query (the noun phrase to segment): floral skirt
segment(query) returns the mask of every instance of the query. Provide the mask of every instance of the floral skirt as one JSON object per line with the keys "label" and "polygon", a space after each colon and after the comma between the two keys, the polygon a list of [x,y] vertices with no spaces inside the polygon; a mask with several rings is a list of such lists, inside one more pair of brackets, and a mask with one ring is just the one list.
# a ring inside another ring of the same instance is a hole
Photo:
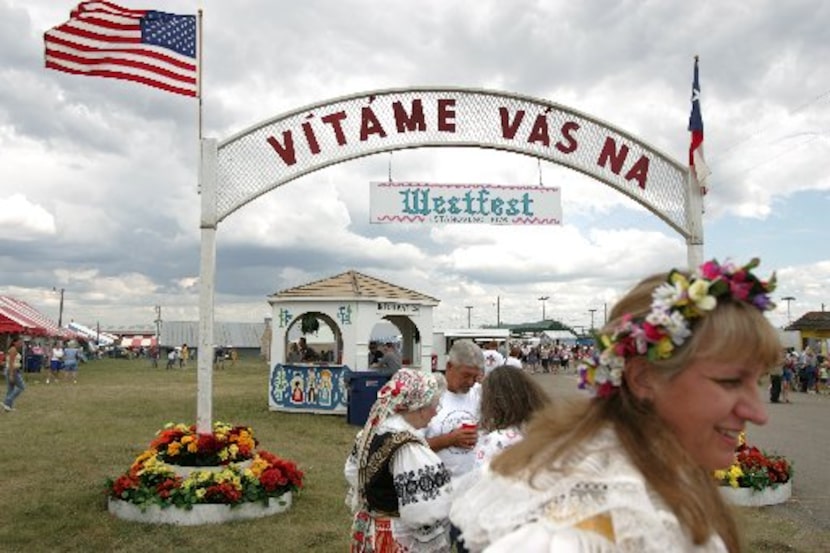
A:
{"label": "floral skirt", "polygon": [[393,536],[391,519],[387,517],[373,517],[365,511],[360,511],[355,514],[352,526],[352,536],[350,548],[350,553],[408,553],[409,549],[396,541]]}

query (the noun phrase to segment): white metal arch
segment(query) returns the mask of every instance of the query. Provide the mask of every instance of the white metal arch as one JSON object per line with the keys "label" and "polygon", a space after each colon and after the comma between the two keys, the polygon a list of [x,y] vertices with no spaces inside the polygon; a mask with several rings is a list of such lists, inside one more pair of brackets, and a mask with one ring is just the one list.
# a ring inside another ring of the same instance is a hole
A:
{"label": "white metal arch", "polygon": [[433,147],[470,147],[496,149],[531,156],[571,168],[602,182],[633,199],[660,218],[687,240],[698,242],[701,236],[688,196],[690,192],[688,168],[652,146],[628,133],[594,117],[555,103],[517,94],[486,90],[445,87],[374,90],[309,105],[259,123],[219,142],[217,165],[217,222],[258,197],[292,180],[330,166],[361,157],[403,149]]}
{"label": "white metal arch", "polygon": [[413,148],[438,147],[470,147],[494,149],[535,157],[577,170],[609,186],[638,202],[686,239],[690,268],[702,262],[702,203],[699,189],[689,168],[627,132],[587,114],[549,101],[506,92],[452,87],[425,87],[369,91],[312,104],[254,125],[220,142],[212,138],[202,140],[200,175],[201,213],[200,333],[197,420],[199,433],[211,430],[214,283],[215,279],[215,236],[218,223],[243,206],[279,186],[326,167],[373,154]]}

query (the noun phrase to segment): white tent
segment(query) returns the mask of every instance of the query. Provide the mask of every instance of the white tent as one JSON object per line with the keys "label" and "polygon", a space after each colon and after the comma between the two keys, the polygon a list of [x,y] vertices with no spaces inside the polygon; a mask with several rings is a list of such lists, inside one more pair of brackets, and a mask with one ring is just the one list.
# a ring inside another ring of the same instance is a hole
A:
{"label": "white tent", "polygon": [[543,332],[540,337],[542,344],[550,344],[558,342],[558,343],[566,345],[574,345],[577,341],[577,336],[572,331],[566,330],[549,330]]}
{"label": "white tent", "polygon": [[68,328],[77,333],[85,336],[90,342],[97,343],[100,345],[107,346],[114,344],[118,339],[118,337],[104,332],[100,332],[80,324],[72,320],[68,325]]}

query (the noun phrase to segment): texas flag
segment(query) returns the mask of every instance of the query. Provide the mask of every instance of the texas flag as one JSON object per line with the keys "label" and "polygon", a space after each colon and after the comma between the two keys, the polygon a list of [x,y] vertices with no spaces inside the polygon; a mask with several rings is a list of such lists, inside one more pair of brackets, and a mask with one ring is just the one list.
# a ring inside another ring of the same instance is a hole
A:
{"label": "texas flag", "polygon": [[705,195],[707,191],[706,182],[711,172],[705,162],[703,149],[704,131],[700,102],[700,96],[701,92],[699,80],[698,57],[695,58],[691,100],[692,107],[688,125],[688,129],[691,133],[691,140],[689,152],[689,164],[701,189],[701,193]]}

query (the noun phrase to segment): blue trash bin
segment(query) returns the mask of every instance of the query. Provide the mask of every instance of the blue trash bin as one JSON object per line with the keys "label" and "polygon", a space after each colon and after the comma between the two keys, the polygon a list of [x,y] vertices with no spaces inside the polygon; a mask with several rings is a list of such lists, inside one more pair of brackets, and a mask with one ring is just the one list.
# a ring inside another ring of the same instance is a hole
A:
{"label": "blue trash bin", "polygon": [[346,376],[349,393],[349,399],[347,407],[347,423],[358,426],[364,426],[368,418],[369,413],[377,397],[377,394],[381,387],[389,381],[390,375],[383,375],[374,371],[362,371],[358,372],[351,372]]}
{"label": "blue trash bin", "polygon": [[44,356],[40,354],[30,354],[26,356],[25,361],[24,372],[40,372],[43,366]]}

